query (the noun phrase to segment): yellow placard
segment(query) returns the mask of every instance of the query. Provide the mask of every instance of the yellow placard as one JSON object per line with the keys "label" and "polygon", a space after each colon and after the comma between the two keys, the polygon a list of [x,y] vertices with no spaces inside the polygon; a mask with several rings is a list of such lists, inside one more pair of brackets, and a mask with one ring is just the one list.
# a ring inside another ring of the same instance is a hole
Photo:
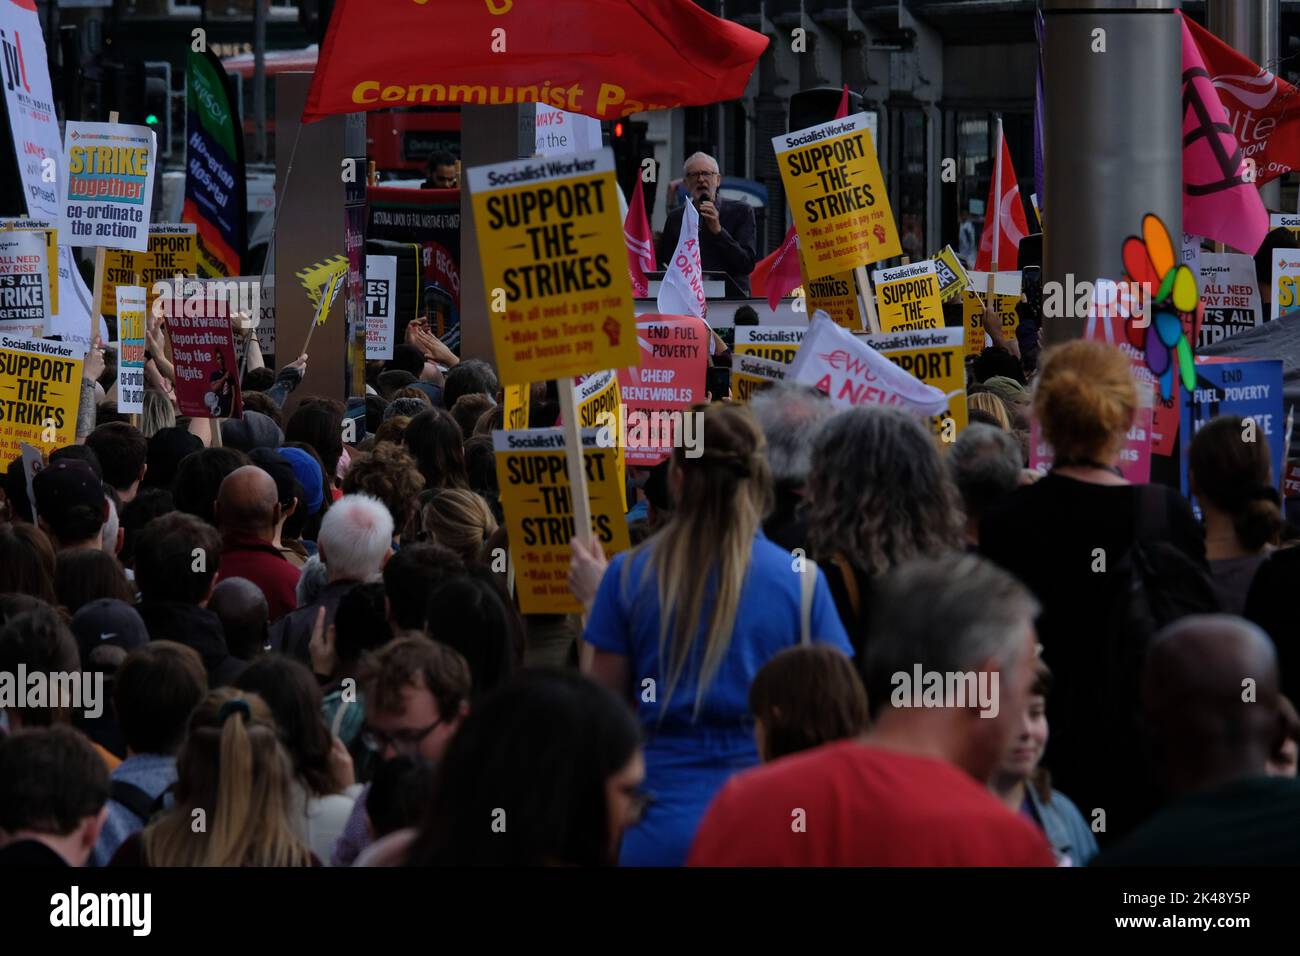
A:
{"label": "yellow placard", "polygon": [[[969,273],[970,285],[963,293],[963,322],[966,332],[966,350],[968,355],[977,355],[984,350],[985,331],[983,321],[988,285],[989,272]],[[1020,301],[1019,273],[997,273],[994,281],[993,312],[997,315],[1003,337],[1013,338],[1020,322],[1016,307]]]}
{"label": "yellow placard", "polygon": [[804,307],[810,316],[819,310],[824,311],[837,325],[857,332],[864,328],[854,274],[849,271],[811,279],[803,274],[803,288],[806,296]]}
{"label": "yellow placard", "polygon": [[616,370],[605,370],[586,377],[574,386],[574,396],[579,428],[607,428],[617,454],[617,475],[621,501],[626,512],[626,456],[622,441],[624,433],[623,416],[624,406]]}
{"label": "yellow placard", "polygon": [[0,334],[0,460],[7,462],[19,457],[24,441],[46,453],[73,442],[83,374],[84,349],[72,343]]}
{"label": "yellow placard", "polygon": [[961,261],[950,245],[946,245],[941,252],[931,257],[937,272],[942,302],[954,301],[969,284],[969,277]]}
{"label": "yellow placard", "polygon": [[50,295],[50,310],[53,315],[59,315],[59,287],[58,264],[57,229],[50,223],[46,221],[15,218],[0,219],[0,231],[27,231],[44,233],[47,270]]}
{"label": "yellow placard", "polygon": [[193,224],[153,224],[149,230],[148,251],[136,252],[119,249],[105,249],[105,265],[103,315],[117,316],[116,287],[121,286],[142,286],[146,292],[146,311],[151,315],[156,298],[155,285],[160,282],[170,282],[178,275],[189,278],[197,276],[198,258],[196,228]]}
{"label": "yellow placard", "polygon": [[808,278],[814,279],[851,270],[902,254],[901,244],[864,112],[773,138],[773,143],[788,203],[800,240],[801,254]]}
{"label": "yellow placard", "polygon": [[731,376],[732,396],[737,402],[748,402],[754,393],[769,383],[777,383],[786,381],[790,370],[788,364],[773,361],[755,356],[738,354],[734,356]]}
{"label": "yellow placard", "polygon": [[528,384],[505,386],[503,391],[504,421],[506,430],[519,430],[528,428],[530,413],[531,390]]}
{"label": "yellow placard", "polygon": [[803,327],[765,326],[737,326],[735,330],[734,355],[739,356],[747,356],[761,358],[787,365],[792,364],[807,330]]}
{"label": "yellow placard", "polygon": [[500,380],[506,383],[531,382],[635,365],[639,356],[612,151],[525,160],[473,168],[468,173],[486,296]]}
{"label": "yellow placard", "polygon": [[882,332],[909,331],[943,328],[944,324],[937,274],[933,261],[927,260],[890,269],[878,270],[872,276],[875,289]]}
{"label": "yellow placard", "polygon": [[346,260],[341,268],[336,270],[328,279],[326,291],[321,294],[316,303],[313,321],[319,326],[324,323],[347,277]]}
{"label": "yellow placard", "polygon": [[[516,568],[516,586],[522,614],[548,613],[559,614],[580,613],[582,609],[567,586],[574,524],[563,428],[493,432],[498,480],[512,558]],[[631,546],[618,486],[617,449],[597,445],[597,429],[585,429],[582,436],[593,531],[608,557]]]}
{"label": "yellow placard", "polygon": [[937,329],[861,336],[866,342],[897,365],[926,384],[941,389],[949,398],[948,408],[930,419],[932,431],[945,444],[952,442],[968,423],[968,415],[963,330],[956,328]]}
{"label": "yellow placard", "polygon": [[347,273],[348,261],[345,255],[339,254],[313,264],[295,273],[308,295],[314,310],[319,307],[322,292],[339,273]]}

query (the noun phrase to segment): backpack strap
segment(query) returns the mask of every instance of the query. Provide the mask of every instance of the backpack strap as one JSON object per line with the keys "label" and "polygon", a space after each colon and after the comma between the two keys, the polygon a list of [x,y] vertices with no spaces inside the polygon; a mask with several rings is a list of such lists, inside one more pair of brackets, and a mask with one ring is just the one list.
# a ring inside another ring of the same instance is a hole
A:
{"label": "backpack strap", "polygon": [[155,812],[162,808],[165,796],[171,788],[167,788],[156,798],[150,796],[146,791],[124,780],[115,779],[110,782],[110,798],[123,806],[145,823],[149,822]]}
{"label": "backpack strap", "polygon": [[855,621],[860,617],[860,597],[856,574],[845,556],[841,553],[837,553],[832,558],[832,562],[840,573]]}
{"label": "backpack strap", "polygon": [[811,628],[812,607],[818,571],[816,563],[810,559],[805,559],[805,566],[802,572],[800,581],[801,593],[800,644],[805,646],[810,644],[812,639]]}

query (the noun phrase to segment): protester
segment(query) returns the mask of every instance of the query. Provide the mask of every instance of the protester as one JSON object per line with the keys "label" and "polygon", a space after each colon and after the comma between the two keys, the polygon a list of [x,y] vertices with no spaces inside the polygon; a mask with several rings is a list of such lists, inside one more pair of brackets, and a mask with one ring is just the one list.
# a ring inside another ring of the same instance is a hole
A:
{"label": "protester", "polygon": [[38,525],[47,535],[56,552],[80,549],[100,549],[102,545],[102,531],[107,519],[108,505],[101,481],[87,464],[81,462],[61,460],[52,462],[35,476],[32,483]]}
{"label": "protester", "polygon": [[436,150],[430,155],[426,165],[427,177],[421,188],[455,189],[459,187],[459,174],[455,157],[449,152],[445,150]]}
{"label": "protester", "polygon": [[303,503],[306,493],[289,461],[277,449],[259,448],[249,453],[250,462],[270,476],[274,482],[281,515],[275,527],[271,545],[282,558],[295,568],[300,569],[310,556],[305,545],[298,537],[307,521],[306,507]]}
{"label": "protester", "polygon": [[834,741],[859,737],[869,729],[868,703],[860,679],[848,657],[828,645],[790,647],[771,658],[755,675],[749,691],[749,707],[755,723],[757,749],[761,760],[767,762]]}
{"label": "protester", "polygon": [[[827,745],[782,759],[734,777],[713,800],[700,826],[689,858],[692,866],[1051,866],[1055,861],[1041,833],[1026,820],[1008,812],[986,788],[1022,715],[1033,675],[1036,603],[1019,583],[977,557],[952,555],[939,559],[915,559],[876,582],[867,665],[868,688],[883,686],[886,706],[878,706],[875,726],[866,737]],[[928,706],[921,703],[921,687],[907,682],[924,674],[965,675],[964,688],[984,680],[986,688],[997,687],[990,700],[944,699]]]}
{"label": "protester", "polygon": [[[530,671],[519,674],[482,701],[456,734],[436,772],[435,794],[418,834],[411,834],[407,865],[466,866],[589,866],[614,864],[624,829],[635,823],[647,800],[641,788],[646,773],[637,723],[613,693],[576,674],[554,671]],[[553,783],[545,788],[536,785],[541,778]]]}
{"label": "protester", "polygon": [[[1277,742],[1280,723],[1276,656],[1266,635],[1250,623],[1225,615],[1188,616],[1160,632],[1150,648],[1143,683],[1143,707],[1152,736],[1154,761],[1168,801],[1154,816],[1098,857],[1096,865],[1169,866],[1295,865],[1300,862],[1300,833],[1294,823],[1300,813],[1300,779],[1267,775],[1267,765]],[[1243,693],[1243,675],[1249,675],[1252,694]]]}
{"label": "protester", "polygon": [[[139,832],[128,837],[110,860],[110,865],[162,867],[183,866],[307,866],[320,864],[296,829],[293,815],[294,769],[267,705],[255,694],[224,688],[211,691],[199,704],[190,719],[188,735],[177,759],[177,781],[173,806]],[[201,819],[205,825],[195,829],[194,820]]]}
{"label": "protester", "polygon": [[992,424],[1003,431],[1011,432],[1013,427],[1009,411],[1004,401],[992,392],[983,391],[970,394],[967,399],[969,412],[973,420],[983,424]]}
{"label": "protester", "polygon": [[200,657],[193,649],[168,641],[157,641],[132,650],[114,675],[113,706],[127,749],[127,757],[111,776],[107,817],[91,858],[92,865],[105,866],[128,836],[142,829],[164,806],[164,799],[176,783],[176,754],[184,740],[191,715],[207,692],[207,680]]}
{"label": "protester", "polygon": [[380,765],[367,791],[365,805],[368,830],[373,844],[356,859],[355,866],[386,865],[378,862],[377,844],[383,843],[385,837],[403,830],[411,830],[407,840],[388,841],[387,845],[402,851],[389,854],[392,866],[401,863],[410,838],[425,816],[430,794],[434,792],[435,778],[432,765],[427,761],[414,757],[400,755]]}
{"label": "protester", "polygon": [[1096,839],[1078,808],[1065,796],[1052,788],[1048,771],[1040,765],[1049,735],[1049,727],[1046,715],[1046,701],[1052,685],[1052,673],[1040,661],[1035,668],[1034,679],[1019,728],[1013,735],[1000,765],[992,778],[992,790],[1011,811],[1028,819],[1041,829],[1051,844],[1058,863],[1062,866],[1085,866],[1097,852]]}
{"label": "protester", "polygon": [[417,512],[417,501],[425,482],[411,455],[399,444],[385,443],[374,447],[371,451],[354,455],[342,485],[345,494],[363,493],[379,500],[386,506],[392,519],[395,543],[399,543],[408,530]]}
{"label": "protester", "polygon": [[807,517],[802,511],[811,464],[813,446],[820,428],[835,411],[823,393],[808,386],[777,384],[759,391],[750,401],[749,407],[764,434],[768,462],[772,472],[774,491],[774,507],[764,521],[763,529],[768,538],[785,549],[807,548]]}
{"label": "protester", "polygon": [[1022,478],[1021,453],[1016,441],[1005,431],[989,425],[974,423],[967,426],[958,437],[946,459],[950,475],[961,497],[966,522],[965,537],[969,546],[978,547],[980,522],[985,512],[995,504],[1004,500],[1020,485]]}
{"label": "protester", "polygon": [[222,445],[247,453],[259,448],[274,449],[279,447],[284,438],[282,431],[270,417],[257,411],[245,408],[241,418],[223,420],[221,424]]}
{"label": "protester", "polygon": [[[698,151],[687,159],[682,170],[689,201],[696,205],[699,216],[699,249],[701,268],[706,272],[726,273],[725,293],[728,299],[748,299],[750,290],[749,277],[757,261],[754,209],[743,201],[721,199],[719,192],[722,182],[717,159]],[[671,264],[680,237],[685,206],[679,206],[669,212],[656,248],[656,261],[665,267]]]}
{"label": "protester", "polygon": [[573,584],[580,600],[592,605],[583,638],[593,651],[584,668],[600,683],[636,705],[638,718],[647,732],[646,761],[647,786],[657,797],[642,820],[626,834],[620,860],[626,865],[681,865],[706,803],[735,771],[759,762],[748,715],[748,688],[760,666],[783,648],[816,640],[852,652],[821,572],[805,569],[762,534],[761,521],[771,502],[771,481],[761,430],[742,406],[712,404],[703,411],[702,455],[689,459],[680,447],[673,450],[670,486],[675,489],[676,511],[661,532],[630,552],[616,555],[601,578],[598,542],[593,552],[575,545]]}
{"label": "protester", "polygon": [[[28,610],[13,614],[0,629],[0,674],[10,675],[10,682],[15,681],[20,673],[49,675],[47,680],[62,674],[80,678],[81,662],[78,646],[64,619],[54,608],[42,603]],[[99,698],[92,684],[89,695],[83,692],[68,700],[65,695],[45,695],[28,699],[7,693],[0,711],[10,731],[71,723],[74,704],[84,712],[102,708],[107,702]],[[95,746],[101,757],[112,770],[120,761],[102,747]]]}
{"label": "protester", "polygon": [[1201,509],[1205,530],[1205,547],[1215,591],[1221,609],[1228,614],[1242,614],[1253,577],[1278,540],[1284,524],[1281,509],[1281,499],[1271,473],[1271,455],[1267,439],[1253,420],[1247,421],[1238,416],[1220,416],[1200,427],[1192,439],[1188,459],[1188,483]]}
{"label": "protester", "polygon": [[[465,564],[457,554],[447,548],[427,543],[413,543],[403,548],[383,566],[383,580],[389,621],[395,637],[427,637],[426,621],[431,609],[429,597],[443,581],[465,573]],[[434,615],[440,613],[440,608],[433,608]]]}
{"label": "protester", "polygon": [[[867,622],[872,606],[874,581],[890,569],[919,557],[935,557],[962,546],[961,519],[958,494],[947,474],[932,436],[916,417],[897,410],[874,407],[860,407],[833,417],[819,432],[813,447],[806,506],[809,551],[825,572],[839,615],[859,657],[869,645]],[[867,690],[872,708],[881,705]]]}
{"label": "protester", "polygon": [[142,489],[163,489],[170,492],[182,460],[204,448],[202,440],[186,429],[172,426],[157,429],[148,437],[147,468],[142,483]]}
{"label": "protester", "polygon": [[170,491],[162,488],[150,487],[141,490],[134,500],[123,508],[119,521],[122,538],[122,545],[117,557],[126,570],[129,578],[133,576],[135,549],[139,534],[147,524],[155,518],[175,511],[173,497]]}
{"label": "protester", "polygon": [[442,407],[449,410],[454,409],[461,398],[468,395],[481,395],[494,400],[500,388],[497,376],[491,365],[484,361],[475,359],[460,362],[446,374],[446,383],[443,390],[443,400]]}
{"label": "protester", "polygon": [[446,577],[429,594],[426,629],[430,637],[458,651],[465,658],[470,670],[474,700],[480,698],[506,680],[522,661],[524,640],[522,621],[497,584],[494,575],[481,565],[470,564],[464,574]]}
{"label": "protester", "polygon": [[340,598],[333,622],[317,641],[315,633],[309,649],[312,655],[312,670],[325,684],[321,711],[331,735],[341,740],[351,753],[360,780],[366,769],[366,752],[355,747],[364,721],[364,697],[358,689],[362,661],[366,654],[380,649],[395,636],[387,620],[383,585],[377,581],[353,586]]}
{"label": "protester", "polygon": [[95,453],[100,462],[103,473],[103,480],[114,488],[123,504],[128,503],[135,497],[147,470],[148,439],[138,428],[126,423],[117,422],[99,426],[86,437],[85,442]]}
{"label": "protester", "polygon": [[13,734],[0,740],[0,867],[81,867],[87,862],[104,826],[109,789],[109,773],[89,742],[70,728],[59,726]]}
{"label": "protester", "polygon": [[353,494],[339,499],[326,513],[317,541],[321,559],[327,570],[327,584],[322,594],[310,603],[304,604],[274,623],[271,629],[271,647],[278,652],[286,653],[303,663],[310,662],[309,644],[319,611],[323,607],[326,613],[325,626],[331,624],[339,599],[350,587],[378,575],[392,551],[393,522],[387,508],[378,500],[367,495]]}
{"label": "protester", "polygon": [[307,668],[295,661],[279,656],[267,656],[253,663],[242,672],[236,682],[238,689],[260,696],[270,709],[293,764],[295,776],[291,817],[299,833],[319,860],[327,860],[351,813],[360,788],[355,782],[353,763],[345,745],[330,734],[322,715],[322,696],[319,684]]}
{"label": "protester", "polygon": [[86,604],[99,599],[115,599],[128,603],[134,603],[135,593],[127,579],[120,563],[111,555],[99,550],[61,551],[56,558],[55,575],[55,588],[58,604],[73,616]]}
{"label": "protester", "polygon": [[308,446],[303,445],[295,446],[287,444],[277,450],[278,456],[289,464],[303,491],[302,505],[290,515],[281,531],[281,547],[290,549],[305,558],[315,554],[315,542],[323,516],[332,502],[331,488],[325,477],[323,465],[318,455]]}
{"label": "protester", "polygon": [[[1047,707],[1053,733],[1046,757],[1060,788],[1083,806],[1107,808],[1107,839],[1128,831],[1153,807],[1140,741],[1138,698],[1142,652],[1156,627],[1167,622],[1149,619],[1153,610],[1173,614],[1215,607],[1201,533],[1186,501],[1172,489],[1159,485],[1132,486],[1123,479],[1115,465],[1138,404],[1128,357],[1114,346],[1078,339],[1045,351],[1035,391],[1033,410],[1056,454],[1051,473],[990,508],[980,523],[980,551],[1020,578],[1041,602],[1044,611],[1037,625],[1043,647],[1042,657],[1060,682]],[[1134,604],[1135,585],[1148,596]]]}
{"label": "protester", "polygon": [[[308,398],[301,401],[286,423],[284,438],[285,442],[301,442],[311,447],[319,455],[326,483],[333,489],[338,472],[340,460],[345,453],[342,434],[343,406],[337,401],[315,398]],[[331,498],[339,497],[331,492]]]}
{"label": "protester", "polygon": [[474,434],[476,425],[485,413],[498,407],[491,397],[485,394],[478,393],[462,394],[450,410],[453,417],[461,428],[463,437],[466,441]]}
{"label": "protester", "polygon": [[219,687],[231,681],[243,667],[229,652],[220,619],[206,607],[220,566],[221,538],[214,528],[191,515],[172,513],[153,520],[140,534],[136,554],[136,581],[142,594],[138,609],[152,640],[168,640],[190,647],[200,654],[211,687]]}
{"label": "protester", "polygon": [[1300,759],[1300,717],[1291,701],[1285,695],[1279,695],[1278,704],[1280,728],[1274,751],[1266,764],[1266,771],[1269,775],[1296,778]]}
{"label": "protester", "polygon": [[[148,387],[144,390],[140,432],[146,439],[150,439],[160,431],[176,427],[176,407],[168,397],[156,388]],[[201,440],[194,436],[201,446]]]}
{"label": "protester", "polygon": [[219,447],[202,449],[180,460],[171,488],[176,510],[194,516],[209,525],[216,526],[215,506],[221,484],[227,476],[237,469],[249,464],[247,455],[235,449]]}
{"label": "protester", "polygon": [[269,605],[263,590],[245,577],[223,576],[214,586],[207,606],[220,620],[230,655],[240,661],[249,662],[262,653],[269,641]]}
{"label": "protester", "polygon": [[485,561],[484,545],[497,529],[497,523],[486,501],[476,493],[462,488],[445,488],[426,493],[421,513],[423,539],[428,543],[444,547],[453,552],[467,564]]}
{"label": "protester", "polygon": [[20,523],[0,524],[0,593],[27,594],[51,605],[59,603],[55,591],[56,557],[47,535],[36,526]]}
{"label": "protester", "polygon": [[295,589],[300,571],[285,559],[275,544],[276,530],[281,521],[282,511],[275,482],[267,472],[253,465],[247,465],[235,470],[223,480],[218,493],[215,516],[222,535],[221,562],[223,576],[242,577],[255,583],[267,597],[270,620],[274,623],[296,607]]}

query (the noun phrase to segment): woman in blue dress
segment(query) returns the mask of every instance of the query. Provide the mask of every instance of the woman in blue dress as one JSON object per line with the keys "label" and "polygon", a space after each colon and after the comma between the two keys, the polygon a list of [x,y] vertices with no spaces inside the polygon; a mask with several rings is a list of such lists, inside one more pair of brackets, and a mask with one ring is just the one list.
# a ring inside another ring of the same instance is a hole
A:
{"label": "woman in blue dress", "polygon": [[704,410],[702,452],[694,458],[675,448],[668,475],[675,508],[668,524],[642,545],[613,559],[600,582],[584,634],[589,656],[585,665],[592,677],[632,701],[645,734],[647,806],[639,823],[625,834],[619,861],[624,865],[682,865],[699,821],[710,800],[733,773],[760,763],[746,697],[754,675],[776,652],[801,642],[822,641],[853,654],[822,573],[802,555],[785,551],[764,537],[760,524],[772,501],[772,484],[761,431],[743,405],[712,404]]}

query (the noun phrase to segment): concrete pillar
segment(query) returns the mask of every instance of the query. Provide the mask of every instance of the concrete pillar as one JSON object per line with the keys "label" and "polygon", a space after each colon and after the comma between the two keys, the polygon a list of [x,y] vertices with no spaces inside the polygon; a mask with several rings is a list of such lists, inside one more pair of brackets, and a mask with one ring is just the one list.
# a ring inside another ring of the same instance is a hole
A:
{"label": "concrete pillar", "polygon": [[[1206,19],[1208,29],[1228,44],[1267,70],[1275,70],[1278,58],[1279,30],[1279,0],[1206,0]],[[1281,211],[1281,182],[1280,178],[1259,187],[1264,204],[1272,211]],[[1252,143],[1241,142],[1242,150],[1247,150]]]}
{"label": "concrete pillar", "polygon": [[[1142,215],[1151,212],[1160,216],[1177,243],[1182,232],[1181,39],[1177,0],[1046,0],[1045,101],[1045,221],[1043,282],[1094,281],[1100,277],[1119,279],[1122,273],[1121,245],[1125,236],[1140,233]],[[1046,340],[1056,343],[1082,335],[1085,318],[1066,316],[1044,319]],[[1103,40],[1105,52],[1094,52]]]}

